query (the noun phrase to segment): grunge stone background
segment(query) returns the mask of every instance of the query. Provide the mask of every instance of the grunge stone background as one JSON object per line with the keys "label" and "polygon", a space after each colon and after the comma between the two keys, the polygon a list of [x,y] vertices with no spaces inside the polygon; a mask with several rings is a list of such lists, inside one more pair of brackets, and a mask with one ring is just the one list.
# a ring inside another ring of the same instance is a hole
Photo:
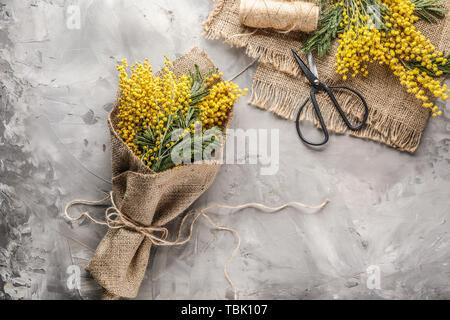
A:
{"label": "grunge stone background", "polygon": [[[112,107],[117,86],[116,63],[124,57],[133,62],[148,57],[156,69],[163,64],[163,55],[168,54],[172,59],[183,54],[195,45],[205,48],[227,79],[251,62],[240,49],[232,49],[218,41],[205,41],[201,35],[201,25],[212,8],[210,0],[185,1],[139,0],[61,0],[23,1],[0,1],[0,299],[98,299],[101,290],[83,269],[106,230],[88,221],[72,224],[64,220],[62,212],[66,203],[74,198],[101,199],[110,188],[110,154],[106,118]],[[431,120],[416,155],[409,155],[379,144],[344,136],[331,136],[331,142],[321,151],[315,152],[299,142],[293,123],[247,105],[245,97],[236,105],[233,128],[271,128],[280,130],[280,170],[274,176],[261,176],[259,165],[224,165],[211,189],[195,204],[195,208],[202,208],[213,203],[235,205],[247,202],[261,202],[274,206],[291,200],[318,205],[326,196],[331,200],[329,207],[318,213],[288,209],[274,215],[250,209],[237,212],[218,210],[210,214],[220,224],[237,229],[242,237],[241,249],[230,265],[230,274],[239,290],[239,297],[250,299],[446,299],[450,298],[449,200],[450,182],[450,104],[444,106],[444,117]],[[233,297],[223,274],[223,263],[234,248],[234,240],[230,234],[213,230],[202,220],[196,228],[193,241],[186,246],[153,250],[150,265],[139,296],[143,299],[220,299]],[[80,266],[81,278],[79,291],[68,283],[68,267]],[[380,270],[380,289],[367,285],[368,270]],[[251,87],[252,69],[235,81],[242,87]],[[78,7],[81,20],[73,20]],[[100,218],[102,210],[93,210]]]}

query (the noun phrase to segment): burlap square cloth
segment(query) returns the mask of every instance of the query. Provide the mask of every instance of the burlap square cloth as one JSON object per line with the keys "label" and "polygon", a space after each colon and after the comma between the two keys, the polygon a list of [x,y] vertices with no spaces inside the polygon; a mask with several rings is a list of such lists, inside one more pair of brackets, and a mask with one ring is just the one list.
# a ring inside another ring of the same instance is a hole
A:
{"label": "burlap square cloth", "polygon": [[[283,34],[269,30],[257,30],[243,26],[239,21],[239,10],[240,0],[218,0],[212,13],[204,24],[204,36],[209,39],[223,38],[226,43],[232,46],[245,48],[248,56],[259,59],[260,63],[254,76],[250,103],[260,108],[271,111],[284,118],[294,120],[299,107],[309,95],[310,86],[301,75],[301,71],[292,56],[291,49],[299,49],[308,35],[298,32]],[[335,43],[333,53],[323,58],[315,58],[321,81],[331,85],[345,85],[356,89],[364,95],[369,106],[369,115],[367,124],[361,131],[348,131],[351,135],[381,142],[403,151],[414,152],[418,147],[430,114],[412,94],[408,94],[400,82],[386,66],[371,64],[369,76],[343,81],[335,72],[335,67],[337,43]],[[450,47],[450,14],[438,24],[417,23],[417,26],[432,42],[440,51],[448,51]],[[328,129],[338,133],[347,133],[347,128],[325,95],[319,95],[318,100]],[[351,121],[355,122],[362,117],[362,107],[354,97],[337,93],[338,100]],[[318,124],[311,106],[302,113],[302,119],[312,120]]]}

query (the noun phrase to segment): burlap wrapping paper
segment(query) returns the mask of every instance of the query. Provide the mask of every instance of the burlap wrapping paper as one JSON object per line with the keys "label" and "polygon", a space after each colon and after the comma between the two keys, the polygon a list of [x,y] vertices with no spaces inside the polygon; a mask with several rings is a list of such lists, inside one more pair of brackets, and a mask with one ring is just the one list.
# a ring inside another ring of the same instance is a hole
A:
{"label": "burlap wrapping paper", "polygon": [[[304,78],[292,55],[291,49],[299,49],[308,35],[300,32],[291,32],[287,34],[281,34],[275,31],[249,28],[242,25],[239,20],[239,10],[240,0],[218,0],[213,11],[204,25],[204,34],[206,38],[213,39],[223,38],[230,46],[244,47],[248,56],[259,59],[260,63],[254,76],[250,103],[260,108],[271,111],[284,118],[294,120],[298,109],[309,95],[310,85]],[[321,59],[315,58],[321,81],[331,85],[345,85],[355,88],[363,94],[369,106],[369,117],[366,125],[361,131],[348,131],[350,135],[382,142],[403,151],[414,152],[418,147],[430,114],[412,94],[408,94],[400,82],[386,66],[371,64],[368,78],[359,77],[345,82],[335,72],[336,52],[337,44],[335,43],[333,53]],[[417,23],[417,27],[426,35],[440,51],[450,51],[450,14],[438,24]],[[347,128],[326,96],[322,94],[317,97],[328,129],[338,133],[347,133]],[[362,116],[362,107],[352,95],[341,96],[338,92],[338,100],[353,123]],[[311,120],[318,124],[311,105],[302,113],[302,119]]]}
{"label": "burlap wrapping paper", "polygon": [[[111,137],[113,194],[116,205],[120,212],[141,226],[163,226],[184,212],[212,183],[220,166],[218,163],[197,163],[182,166],[158,173],[154,172],[142,163],[126,145],[116,132],[116,126],[118,122],[118,107],[117,102],[108,119],[108,125]],[[116,299],[120,297],[127,297],[131,298],[136,296],[147,268],[152,242],[142,234],[126,228],[110,229],[98,246],[94,255],[86,269],[104,289],[103,299]],[[189,70],[194,70],[194,64],[198,65],[202,73],[206,73],[213,69],[214,65],[205,52],[195,47],[187,54],[177,59],[173,63],[174,74],[188,73]],[[223,127],[228,127],[232,118],[231,113]]]}

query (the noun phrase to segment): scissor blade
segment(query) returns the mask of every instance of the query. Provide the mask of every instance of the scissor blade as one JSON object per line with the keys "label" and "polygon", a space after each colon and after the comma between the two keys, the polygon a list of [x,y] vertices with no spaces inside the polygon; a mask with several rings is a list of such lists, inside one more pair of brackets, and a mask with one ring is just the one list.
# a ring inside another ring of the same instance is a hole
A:
{"label": "scissor blade", "polygon": [[302,71],[311,84],[314,84],[318,82],[318,78],[315,76],[302,59],[298,56],[296,52],[292,49],[293,54]]}
{"label": "scissor blade", "polygon": [[316,64],[315,63],[313,55],[311,52],[309,52],[307,57],[308,59],[309,68],[313,74],[314,74],[316,78],[319,78],[319,76]]}

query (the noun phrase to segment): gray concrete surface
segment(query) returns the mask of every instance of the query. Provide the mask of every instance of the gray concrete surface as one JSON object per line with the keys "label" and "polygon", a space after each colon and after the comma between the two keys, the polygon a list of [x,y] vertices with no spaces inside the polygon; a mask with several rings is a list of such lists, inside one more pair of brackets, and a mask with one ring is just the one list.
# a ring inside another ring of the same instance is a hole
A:
{"label": "gray concrete surface", "polygon": [[[83,269],[107,229],[87,221],[71,224],[64,220],[62,212],[66,203],[74,198],[99,199],[110,190],[110,162],[109,139],[105,121],[112,107],[117,85],[116,62],[124,57],[133,62],[148,57],[156,66],[162,64],[163,53],[173,58],[181,55],[195,45],[205,48],[226,76],[231,76],[250,62],[241,49],[232,49],[219,41],[205,41],[201,35],[201,25],[213,6],[210,0],[150,0],[0,1],[0,299],[98,299],[100,288]],[[345,136],[332,136],[330,144],[321,152],[312,151],[300,143],[292,123],[248,105],[245,98],[235,106],[234,128],[271,128],[280,130],[280,169],[276,175],[261,176],[258,165],[224,165],[211,189],[195,203],[195,209],[216,203],[234,205],[252,201],[275,205],[290,201],[318,204],[327,196],[332,202],[321,212],[287,209],[274,215],[250,209],[238,212],[218,210],[210,214],[218,223],[237,229],[242,237],[241,249],[230,265],[230,273],[239,291],[239,298],[256,299],[450,299],[449,201],[450,181],[450,104],[444,105],[444,116],[430,121],[419,149],[414,155],[399,152],[386,146]],[[154,249],[138,299],[222,299],[233,297],[222,272],[223,264],[235,244],[230,234],[213,230],[202,220],[195,229],[194,238],[187,246]],[[80,5],[81,28],[73,30],[73,11],[66,11],[70,5]],[[76,269],[73,265],[81,267],[81,288],[73,289],[68,280]],[[253,68],[235,81],[243,87],[250,87]],[[91,210],[100,218],[102,210]]]}

